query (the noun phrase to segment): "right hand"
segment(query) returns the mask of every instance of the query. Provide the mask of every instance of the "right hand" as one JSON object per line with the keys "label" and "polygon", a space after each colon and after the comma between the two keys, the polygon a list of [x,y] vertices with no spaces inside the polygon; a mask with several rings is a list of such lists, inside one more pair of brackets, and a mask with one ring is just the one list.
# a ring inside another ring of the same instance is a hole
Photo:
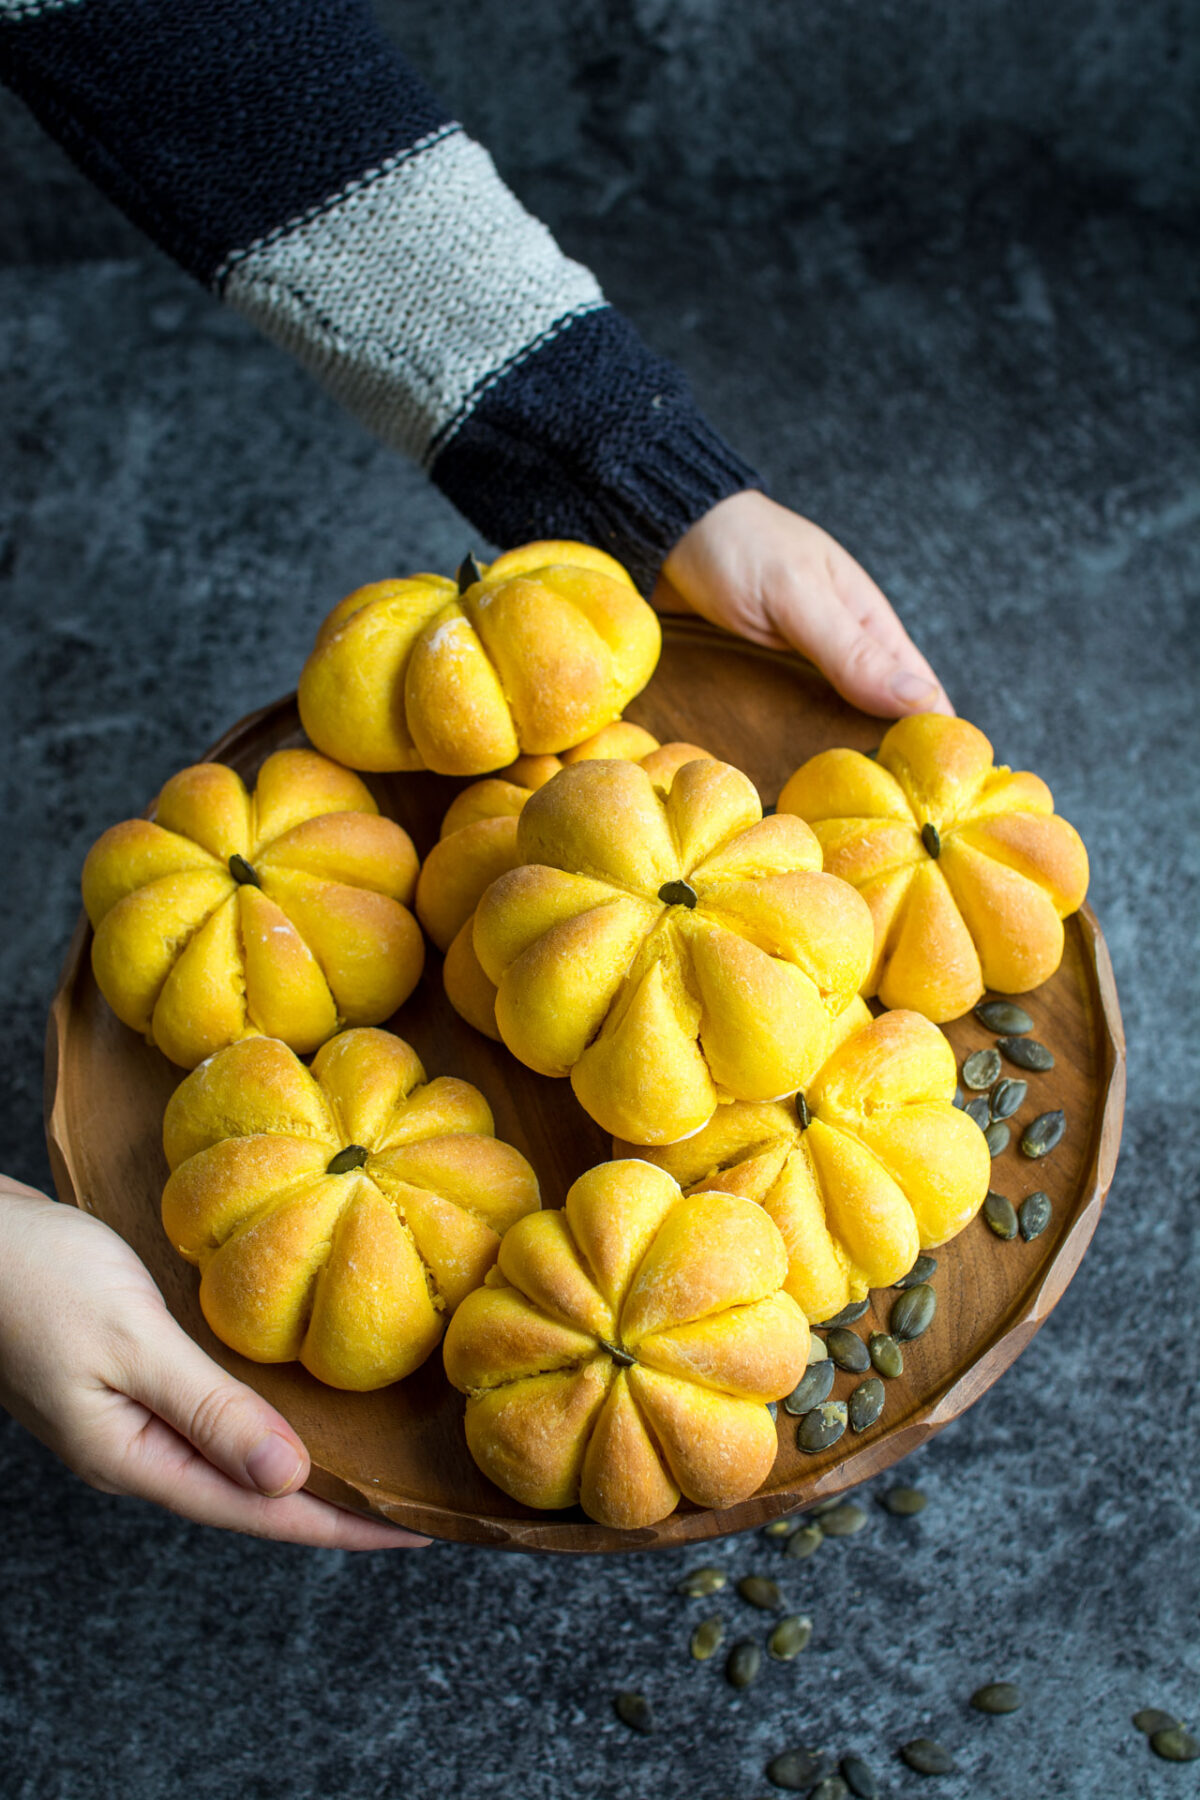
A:
{"label": "right hand", "polygon": [[124,1241],[100,1221],[0,1175],[0,1403],[90,1485],[102,1491],[149,1499],[189,1520],[274,1540],[325,1548],[368,1549],[423,1546],[429,1539],[355,1514],[300,1490],[309,1473],[309,1453],[282,1415],[213,1362],[173,1320],[147,1270]]}

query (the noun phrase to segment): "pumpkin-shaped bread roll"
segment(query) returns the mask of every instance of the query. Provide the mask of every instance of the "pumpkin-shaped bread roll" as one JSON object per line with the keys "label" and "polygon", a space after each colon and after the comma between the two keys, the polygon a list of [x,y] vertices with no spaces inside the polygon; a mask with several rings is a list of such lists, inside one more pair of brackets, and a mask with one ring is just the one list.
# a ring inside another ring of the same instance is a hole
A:
{"label": "pumpkin-shaped bread roll", "polygon": [[195,765],[176,775],[162,788],[151,819],[129,819],[104,833],[84,861],[83,901],[95,931],[91,961],[99,987],[120,1020],[149,1037],[173,1061],[189,1069],[224,1045],[254,1032],[275,1037],[308,1054],[343,1026],[376,1024],[389,1017],[414,989],[423,968],[424,940],[411,911],[419,862],[407,833],[378,813],[373,796],[356,775],[310,750],[293,749],[268,756],[250,793],[235,770],[217,762]]}
{"label": "pumpkin-shaped bread roll", "polygon": [[750,779],[724,762],[704,760],[683,763],[665,790],[634,762],[592,761],[566,767],[526,802],[517,821],[520,866],[492,882],[475,912],[474,947],[486,977],[497,985],[495,1019],[505,1045],[543,1075],[568,1076],[588,1114],[613,1134],[638,1144],[671,1142],[704,1125],[723,1098],[771,1099],[803,1085],[826,1054],[832,1024],[866,976],[871,944],[870,913],[850,886],[821,872],[820,847],[809,829],[793,816],[764,817]]}
{"label": "pumpkin-shaped bread roll", "polygon": [[869,903],[874,923],[874,954],[863,992],[878,995],[888,1007],[914,1009],[941,1023],[968,1011],[988,988],[1001,993],[1027,992],[1047,980],[1060,965],[1064,940],[1062,920],[1084,903],[1088,881],[1087,853],[1074,827],[1054,813],[1051,792],[1036,775],[993,766],[993,747],[981,731],[962,719],[926,713],[902,719],[885,734],[876,761],[848,748],[817,754],[793,774],[780,794],[779,810],[805,818],[820,838],[827,870],[852,883]]}
{"label": "pumpkin-shaped bread roll", "polygon": [[230,1348],[259,1363],[299,1360],[319,1380],[348,1391],[374,1389],[402,1378],[438,1345],[447,1318],[493,1266],[505,1230],[539,1206],[537,1179],[522,1154],[494,1138],[492,1114],[482,1095],[466,1082],[444,1076],[429,1082],[410,1046],[381,1029],[357,1029],[336,1036],[317,1053],[310,1072],[279,1040],[252,1037],[220,1051],[183,1081],[165,1110],[164,1143],[171,1174],[161,1202],[164,1227],[176,1249],[201,1270],[200,1303],[210,1327]]}
{"label": "pumpkin-shaped bread roll", "polygon": [[352,592],[327,616],[299,680],[299,707],[304,728],[317,747],[356,768],[383,771],[427,768],[451,775],[480,774],[506,766],[521,754],[558,754],[614,721],[652,675],[662,646],[659,622],[621,565],[603,551],[571,541],[543,541],[509,551],[487,567],[467,558],[456,583],[432,574],[375,583]]}
{"label": "pumpkin-shaped bread roll", "polygon": [[676,769],[687,761],[706,758],[707,752],[681,741],[662,745],[646,730],[621,719],[560,757],[527,757],[462,791],[450,805],[442,824],[440,838],[422,866],[416,890],[416,912],[431,940],[444,952],[443,979],[447,995],[457,1011],[477,1029],[498,1040],[494,1009],[496,990],[478,963],[473,944],[474,913],[479,900],[491,881],[518,864],[517,819],[527,799],[565,766],[580,761],[615,759],[638,761],[658,787],[668,787]]}
{"label": "pumpkin-shaped bread roll", "polygon": [[622,1529],[645,1527],[671,1513],[682,1494],[702,1507],[725,1508],[747,1498],[767,1479],[776,1455],[777,1435],[767,1404],[790,1392],[805,1368],[810,1337],[804,1315],[781,1287],[786,1270],[784,1244],[765,1210],[739,1197],[712,1192],[685,1198],[671,1177],[643,1161],[621,1161],[594,1168],[572,1185],[564,1208],[521,1221],[506,1235],[495,1271],[460,1307],[447,1330],[443,1356],[450,1381],[467,1394],[465,1419],[468,1447],[481,1470],[506,1493],[530,1507],[561,1508],[580,1503],[593,1520]]}
{"label": "pumpkin-shaped bread roll", "polygon": [[953,1050],[940,1029],[918,1013],[896,1010],[873,1020],[863,1001],[855,999],[835,1028],[839,1042],[801,1094],[775,1104],[736,1103],[722,1107],[702,1131],[679,1145],[641,1152],[693,1194],[713,1189],[743,1195],[762,1204],[781,1232],[789,1259],[785,1287],[813,1324],[827,1320],[874,1288],[891,1286],[909,1271],[919,1252],[944,1243],[970,1223],[987,1194],[991,1158],[981,1129],[953,1104],[957,1070]]}

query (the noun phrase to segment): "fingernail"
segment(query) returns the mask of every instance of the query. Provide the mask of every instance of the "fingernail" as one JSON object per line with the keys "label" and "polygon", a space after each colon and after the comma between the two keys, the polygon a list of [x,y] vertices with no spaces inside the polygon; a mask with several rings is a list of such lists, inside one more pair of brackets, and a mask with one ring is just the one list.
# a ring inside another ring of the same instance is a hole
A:
{"label": "fingernail", "polygon": [[271,1432],[262,1438],[247,1455],[245,1463],[246,1474],[254,1486],[267,1497],[279,1497],[292,1485],[302,1465],[294,1445],[277,1433]]}
{"label": "fingernail", "polygon": [[901,670],[892,677],[891,688],[893,695],[904,704],[930,703],[937,697],[939,690],[936,683],[907,671]]}

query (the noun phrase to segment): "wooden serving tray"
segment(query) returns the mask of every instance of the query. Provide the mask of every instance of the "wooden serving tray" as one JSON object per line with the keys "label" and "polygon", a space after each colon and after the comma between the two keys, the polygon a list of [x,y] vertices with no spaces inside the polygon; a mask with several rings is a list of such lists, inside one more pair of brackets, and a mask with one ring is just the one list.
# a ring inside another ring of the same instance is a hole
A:
{"label": "wooden serving tray", "polygon": [[[111,1015],[90,973],[88,920],[80,919],[48,1022],[46,1132],[59,1197],[101,1217],[127,1240],[150,1269],[175,1317],[215,1360],[278,1407],[300,1433],[312,1454],[311,1490],[337,1503],[443,1539],[525,1550],[596,1552],[695,1542],[751,1527],[859,1484],[895,1463],[972,1404],[1019,1355],[1062,1295],[1092,1235],[1115,1167],[1124,1102],[1124,1040],[1110,961],[1097,921],[1087,907],[1067,923],[1064,962],[1052,981],[1023,1001],[1057,1060],[1052,1073],[1029,1076],[1029,1097],[1016,1120],[1013,1145],[994,1162],[992,1185],[1014,1202],[1043,1187],[1054,1201],[1051,1226],[1037,1241],[1000,1242],[980,1218],[938,1255],[937,1314],[928,1334],[905,1347],[905,1375],[887,1383],[886,1409],[876,1426],[812,1458],[795,1449],[795,1422],[779,1409],[779,1453],[769,1481],[752,1499],[718,1514],[684,1504],[656,1527],[626,1533],[594,1524],[580,1511],[539,1513],[510,1500],[479,1474],[464,1445],[461,1396],[447,1384],[437,1353],[409,1379],[373,1394],[347,1394],[322,1386],[298,1364],[266,1366],[241,1359],[213,1337],[198,1307],[198,1273],[174,1254],[161,1227],[158,1206],[167,1171],[160,1138],[163,1109],[182,1073]],[[793,769],[817,750],[840,744],[865,749],[879,743],[887,724],[853,710],[801,659],[760,649],[698,621],[671,619],[658,673],[627,714],[661,738],[694,741],[749,772],[770,805]],[[439,956],[431,947],[425,977],[390,1024],[416,1047],[429,1075],[454,1073],[480,1086],[494,1109],[497,1134],[520,1147],[538,1170],[545,1205],[558,1206],[577,1175],[610,1155],[610,1140],[577,1106],[568,1082],[539,1077],[459,1020],[442,995]],[[371,779],[381,805],[409,831],[422,855],[434,844],[446,806],[464,782],[422,773]],[[236,724],[209,752],[251,780],[267,753],[304,741],[292,696]],[[1022,1124],[1053,1106],[1066,1110],[1067,1134],[1049,1158],[1030,1163],[1015,1148]],[[994,1040],[970,1015],[947,1029],[958,1057]],[[894,1293],[881,1290],[857,1330],[884,1329]],[[835,1394],[844,1395],[858,1378],[839,1374]]]}

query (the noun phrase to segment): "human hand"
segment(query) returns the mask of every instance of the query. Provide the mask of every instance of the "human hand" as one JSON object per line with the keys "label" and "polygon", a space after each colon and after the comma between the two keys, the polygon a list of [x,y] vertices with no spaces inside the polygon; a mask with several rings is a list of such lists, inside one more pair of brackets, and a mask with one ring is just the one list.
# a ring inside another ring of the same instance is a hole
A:
{"label": "human hand", "polygon": [[723,499],[689,529],[665,559],[651,602],[661,611],[692,611],[754,642],[772,648],[796,648],[811,659],[845,698],[865,712],[890,717],[921,711],[955,711],[927,661],[915,647],[883,593],[854,559],[823,529],[752,490]]}
{"label": "human hand", "polygon": [[368,1549],[420,1546],[429,1540],[352,1513],[300,1490],[309,1473],[309,1453],[277,1410],[214,1363],[172,1319],[148,1271],[121,1238],[100,1221],[0,1175],[0,1404],[95,1489],[152,1500],[189,1520],[276,1540],[325,1548]]}

